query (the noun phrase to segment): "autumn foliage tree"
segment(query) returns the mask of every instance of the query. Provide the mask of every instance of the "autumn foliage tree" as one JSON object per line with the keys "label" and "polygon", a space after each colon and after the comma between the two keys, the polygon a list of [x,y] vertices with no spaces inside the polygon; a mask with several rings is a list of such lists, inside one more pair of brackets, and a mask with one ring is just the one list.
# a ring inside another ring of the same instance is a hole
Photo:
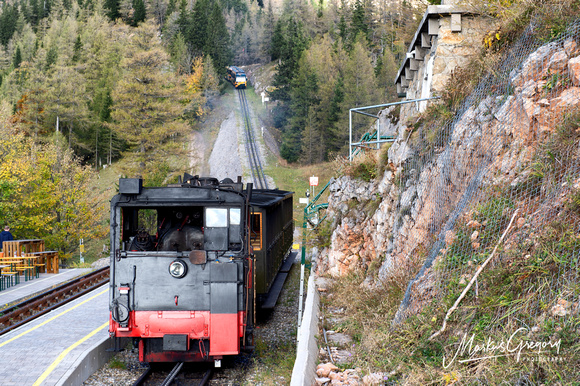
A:
{"label": "autumn foliage tree", "polygon": [[120,138],[124,139],[129,146],[125,171],[128,176],[141,176],[145,178],[155,173],[168,154],[175,154],[182,148],[172,141],[187,132],[188,126],[183,117],[186,103],[183,92],[184,84],[182,79],[162,70],[169,66],[169,56],[163,49],[155,27],[151,22],[144,22],[136,30],[129,43],[131,45],[122,63],[125,74],[112,92],[112,97],[115,102],[112,107],[110,127]]}
{"label": "autumn foliage tree", "polygon": [[187,105],[185,113],[193,118],[198,118],[204,115],[208,112],[207,101],[218,93],[218,76],[214,69],[211,57],[197,57],[193,62],[191,74],[186,77],[185,82],[185,94]]}
{"label": "autumn foliage tree", "polygon": [[0,156],[2,160],[0,164],[0,217],[4,223],[10,224],[13,232],[18,239],[33,239],[40,238],[45,240],[47,248],[60,251],[61,257],[67,258],[78,248],[80,238],[87,239],[103,237],[108,228],[100,221],[107,212],[106,201],[96,200],[92,193],[93,189],[94,172],[80,162],[66,145],[63,137],[58,134],[50,141],[42,144],[36,142],[30,137],[26,137],[10,119],[10,107],[3,102],[0,106]]}

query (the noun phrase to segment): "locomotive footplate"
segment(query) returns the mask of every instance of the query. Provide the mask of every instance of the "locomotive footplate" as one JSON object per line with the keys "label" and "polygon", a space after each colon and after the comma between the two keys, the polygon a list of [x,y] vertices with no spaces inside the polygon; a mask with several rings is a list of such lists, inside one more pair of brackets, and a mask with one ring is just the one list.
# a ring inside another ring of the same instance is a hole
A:
{"label": "locomotive footplate", "polygon": [[188,343],[189,339],[187,334],[167,334],[163,336],[163,351],[188,351]]}

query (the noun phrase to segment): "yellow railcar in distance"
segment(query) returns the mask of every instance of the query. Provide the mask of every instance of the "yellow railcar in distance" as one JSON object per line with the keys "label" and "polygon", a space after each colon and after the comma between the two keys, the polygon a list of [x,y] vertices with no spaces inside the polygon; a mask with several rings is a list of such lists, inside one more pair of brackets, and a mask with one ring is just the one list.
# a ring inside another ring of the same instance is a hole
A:
{"label": "yellow railcar in distance", "polygon": [[227,67],[226,79],[233,84],[235,88],[242,88],[246,89],[247,81],[246,75],[244,71],[238,67],[234,66]]}

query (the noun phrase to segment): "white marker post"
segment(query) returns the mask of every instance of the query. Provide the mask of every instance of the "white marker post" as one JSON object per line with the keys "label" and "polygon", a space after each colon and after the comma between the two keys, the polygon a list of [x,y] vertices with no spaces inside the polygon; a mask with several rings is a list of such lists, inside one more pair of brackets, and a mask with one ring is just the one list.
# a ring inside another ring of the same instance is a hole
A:
{"label": "white marker post", "polygon": [[83,254],[85,252],[85,248],[84,243],[82,237],[80,240],[79,250],[80,248],[80,263],[84,263],[84,259]]}

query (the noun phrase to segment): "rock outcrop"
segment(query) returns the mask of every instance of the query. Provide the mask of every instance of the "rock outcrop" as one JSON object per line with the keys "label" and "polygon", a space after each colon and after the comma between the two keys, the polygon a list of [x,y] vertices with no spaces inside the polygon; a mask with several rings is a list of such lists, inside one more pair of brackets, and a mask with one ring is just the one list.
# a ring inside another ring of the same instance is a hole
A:
{"label": "rock outcrop", "polygon": [[[479,232],[482,225],[468,215],[478,203],[484,202],[489,191],[501,187],[529,184],[532,167],[543,144],[551,138],[566,116],[580,107],[580,47],[577,38],[568,37],[559,41],[530,49],[531,44],[524,42],[520,50],[529,49],[529,54],[507,59],[499,66],[496,78],[482,82],[454,120],[442,128],[410,128],[399,123],[397,138],[388,151],[388,166],[382,175],[368,184],[344,175],[331,183],[328,213],[335,223],[330,246],[319,255],[318,272],[339,276],[355,270],[367,271],[366,285],[373,286],[395,275],[403,275],[412,280],[412,290],[423,295],[415,295],[417,300],[434,296],[432,264],[445,253],[445,249],[456,239],[456,221],[470,222],[469,246],[477,251],[481,242]],[[379,270],[369,270],[372,265]]]}

